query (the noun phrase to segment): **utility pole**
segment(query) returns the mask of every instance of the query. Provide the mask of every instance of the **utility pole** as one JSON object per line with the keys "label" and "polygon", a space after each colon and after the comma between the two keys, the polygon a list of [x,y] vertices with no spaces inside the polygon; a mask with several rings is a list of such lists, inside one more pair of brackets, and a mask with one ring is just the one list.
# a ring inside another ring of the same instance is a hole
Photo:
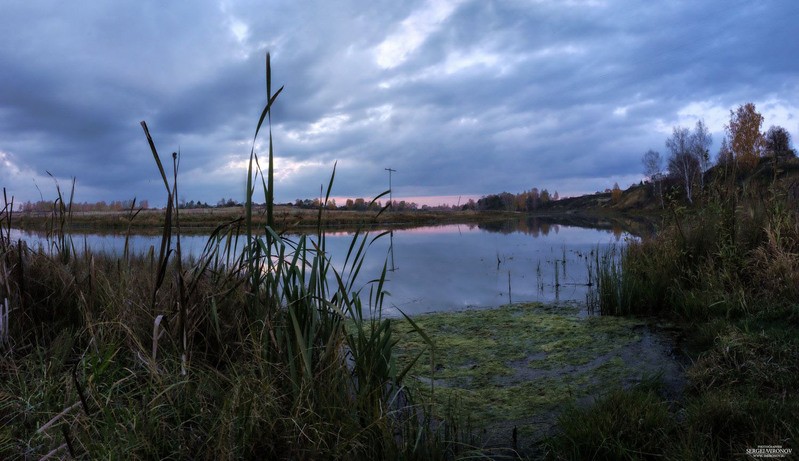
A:
{"label": "utility pole", "polygon": [[389,205],[392,212],[393,210],[392,187],[391,176],[392,176],[392,172],[398,171],[390,168],[385,168],[385,170],[389,172],[389,190],[390,200]]}

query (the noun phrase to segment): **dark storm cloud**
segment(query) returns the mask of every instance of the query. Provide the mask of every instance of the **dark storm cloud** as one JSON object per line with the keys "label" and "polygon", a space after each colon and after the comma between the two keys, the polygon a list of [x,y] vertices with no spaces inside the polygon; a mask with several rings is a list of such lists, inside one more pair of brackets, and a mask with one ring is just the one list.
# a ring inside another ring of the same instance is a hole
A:
{"label": "dark storm cloud", "polygon": [[[281,201],[316,195],[338,161],[335,195],[369,197],[387,188],[387,166],[396,169],[395,195],[479,195],[538,187],[568,193],[583,193],[640,180],[640,156],[649,148],[663,151],[663,142],[674,124],[693,125],[698,117],[705,118],[718,145],[730,109],[753,100],[766,115],[766,125],[782,124],[796,137],[799,63],[790,52],[798,37],[791,22],[799,13],[795,2],[670,2],[654,5],[630,1],[477,1],[471,0],[259,2],[231,1],[189,3],[144,1],[107,3],[7,2],[0,8],[0,157],[2,182],[24,199],[38,199],[32,179],[41,185],[48,170],[62,179],[77,175],[79,198],[87,200],[138,198],[163,201],[157,173],[138,121],[146,119],[163,158],[180,149],[183,196],[213,202],[223,197],[242,197],[245,168],[257,119],[265,99],[264,54],[272,51],[274,90],[285,84],[273,114],[277,164],[277,197]],[[255,147],[263,158],[266,136]]]}

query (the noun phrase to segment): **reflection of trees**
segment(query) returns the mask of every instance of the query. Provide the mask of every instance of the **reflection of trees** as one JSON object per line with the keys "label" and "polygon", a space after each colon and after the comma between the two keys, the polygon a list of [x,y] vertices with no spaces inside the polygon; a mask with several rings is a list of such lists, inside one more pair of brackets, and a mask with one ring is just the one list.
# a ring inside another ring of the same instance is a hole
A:
{"label": "reflection of trees", "polygon": [[555,223],[548,219],[540,217],[528,217],[518,220],[509,220],[494,222],[481,223],[477,226],[481,229],[491,232],[496,232],[504,234],[509,234],[518,232],[533,236],[533,237],[546,236],[552,231],[559,232],[560,224]]}
{"label": "reflection of trees", "polygon": [[491,232],[506,234],[509,234],[517,231],[517,225],[514,221],[510,220],[503,221],[496,221],[481,223],[478,224],[478,228]]}
{"label": "reflection of trees", "polygon": [[652,222],[648,221],[639,222],[631,220],[569,215],[559,215],[557,216],[529,216],[515,220],[510,220],[487,222],[478,224],[478,228],[486,231],[507,234],[518,232],[534,237],[547,236],[552,232],[559,233],[562,226],[575,227],[605,230],[613,234],[617,241],[621,239],[622,235],[626,232],[638,236],[654,233],[654,226]]}

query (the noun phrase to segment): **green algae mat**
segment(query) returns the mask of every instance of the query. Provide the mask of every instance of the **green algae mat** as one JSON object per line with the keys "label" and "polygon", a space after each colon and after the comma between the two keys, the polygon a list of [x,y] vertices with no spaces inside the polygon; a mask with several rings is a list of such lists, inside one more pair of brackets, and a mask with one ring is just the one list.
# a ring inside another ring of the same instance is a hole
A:
{"label": "green algae mat", "polygon": [[[412,378],[405,381],[433,403],[440,415],[457,413],[462,422],[467,420],[484,444],[491,446],[529,445],[552,433],[559,413],[570,405],[583,405],[611,390],[654,377],[663,380],[666,389],[678,393],[682,383],[682,368],[672,356],[672,341],[659,327],[641,319],[589,316],[577,306],[546,306],[539,304],[517,304],[497,308],[426,314],[413,317],[414,322],[430,337],[435,346],[434,350],[424,352],[411,371]],[[427,346],[409,326],[398,342],[398,360],[402,367]]]}

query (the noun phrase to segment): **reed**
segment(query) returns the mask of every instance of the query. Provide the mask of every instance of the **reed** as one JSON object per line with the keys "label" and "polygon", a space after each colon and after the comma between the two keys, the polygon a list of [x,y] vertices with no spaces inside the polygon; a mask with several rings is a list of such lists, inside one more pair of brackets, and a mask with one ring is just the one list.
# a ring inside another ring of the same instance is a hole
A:
{"label": "reed", "polygon": [[636,293],[637,285],[634,278],[624,271],[625,249],[618,247],[612,246],[602,253],[597,247],[595,254],[594,268],[595,272],[594,277],[596,281],[596,298],[600,314],[611,315],[627,315],[639,312],[636,306],[638,293]]}
{"label": "reed", "polygon": [[[178,210],[179,154],[172,154],[172,174],[168,176],[146,122],[141,125],[168,196],[161,245],[144,256],[126,248],[121,255],[100,254],[87,247],[78,255],[69,233],[73,188],[67,199],[58,186],[48,249],[32,249],[8,240],[12,208],[7,202],[0,219],[0,318],[0,457],[46,458],[67,456],[95,458],[312,459],[438,459],[454,456],[458,449],[450,429],[458,422],[433,421],[429,407],[420,403],[403,382],[415,360],[400,369],[395,358],[396,325],[404,320],[383,318],[386,271],[362,283],[364,257],[372,243],[385,234],[355,233],[343,264],[333,264],[327,252],[321,218],[335,179],[335,167],[319,211],[316,235],[289,238],[274,229],[274,154],[271,132],[271,109],[282,89],[272,93],[270,58],[266,59],[267,101],[255,129],[254,146],[260,132],[269,132],[269,160],[264,172],[255,149],[251,149],[246,189],[247,199],[241,215],[215,228],[198,259],[186,258],[181,253],[181,215]],[[266,226],[256,221],[254,192],[262,189],[267,206]],[[430,349],[433,342],[410,320],[410,326]],[[128,229],[139,214],[134,204],[128,212]]]}
{"label": "reed", "polygon": [[[671,206],[671,222],[654,237],[628,242],[627,246],[594,258],[596,286],[590,297],[599,313],[614,315],[656,315],[681,325],[684,339],[678,345],[692,364],[687,370],[687,390],[681,401],[672,401],[666,395],[619,390],[609,394],[589,408],[577,409],[564,415],[560,423],[564,433],[552,440],[554,458],[595,458],[730,459],[752,447],[750,441],[799,450],[799,400],[798,339],[799,271],[799,215],[792,184],[775,181],[759,185],[751,180],[738,189],[727,184],[712,186],[702,205],[692,209]],[[644,423],[642,429],[625,426],[636,418]],[[644,437],[629,439],[630,430]]]}

